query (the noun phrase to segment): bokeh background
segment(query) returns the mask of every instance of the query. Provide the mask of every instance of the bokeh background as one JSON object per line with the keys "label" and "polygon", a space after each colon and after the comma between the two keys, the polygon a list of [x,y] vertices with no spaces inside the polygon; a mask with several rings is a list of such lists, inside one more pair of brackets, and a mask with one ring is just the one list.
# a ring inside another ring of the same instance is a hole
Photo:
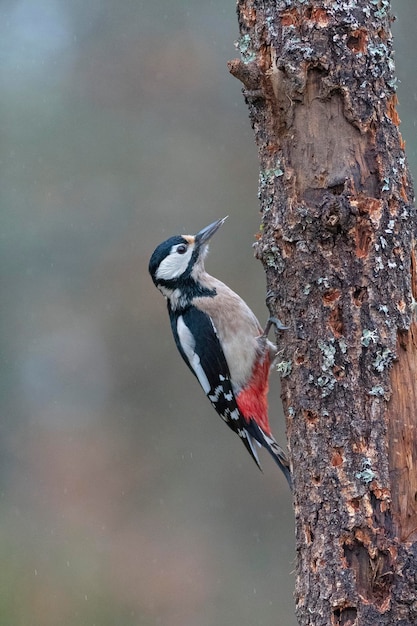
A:
{"label": "bokeh background", "polygon": [[[241,444],[217,417],[175,350],[163,299],[146,274],[149,256],[159,242],[177,232],[194,232],[227,213],[231,217],[213,241],[208,269],[236,289],[253,307],[261,320],[266,320],[264,275],[260,264],[253,259],[251,247],[259,224],[257,197],[257,157],[240,84],[227,73],[226,62],[237,55],[233,43],[238,34],[234,0],[204,0],[0,0],[1,201],[1,285],[0,556],[0,625],[14,626],[136,626],[293,625],[294,548],[292,503],[283,478],[271,460],[263,455],[264,474],[259,473]],[[397,0],[392,4],[398,19],[394,25],[402,128],[413,173],[417,171],[416,113],[416,54],[417,8],[415,0]],[[283,441],[277,374],[271,392],[271,419],[276,436]]]}

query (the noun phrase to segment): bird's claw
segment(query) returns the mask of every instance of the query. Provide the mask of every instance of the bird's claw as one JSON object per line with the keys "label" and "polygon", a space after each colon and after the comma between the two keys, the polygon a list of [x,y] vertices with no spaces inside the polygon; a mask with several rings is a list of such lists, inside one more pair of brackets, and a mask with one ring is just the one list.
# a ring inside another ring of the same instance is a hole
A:
{"label": "bird's claw", "polygon": [[272,325],[274,325],[278,332],[280,330],[285,330],[289,329],[289,327],[284,325],[277,317],[271,316],[268,320],[264,330],[263,332],[263,336],[268,336],[270,330]]}

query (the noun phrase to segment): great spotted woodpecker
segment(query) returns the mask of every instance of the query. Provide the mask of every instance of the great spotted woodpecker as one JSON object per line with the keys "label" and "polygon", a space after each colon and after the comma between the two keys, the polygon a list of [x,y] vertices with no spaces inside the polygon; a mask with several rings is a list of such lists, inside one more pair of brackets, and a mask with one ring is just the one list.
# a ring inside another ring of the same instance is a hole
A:
{"label": "great spotted woodpecker", "polygon": [[272,435],[269,424],[267,398],[270,367],[277,354],[276,346],[268,340],[267,335],[273,322],[279,329],[286,329],[276,318],[270,318],[264,332],[254,314],[244,301],[228,287],[205,271],[204,260],[208,250],[208,241],[224,222],[224,218],[214,222],[194,235],[180,235],[171,237],[156,248],[150,260],[149,271],[154,283],[166,298],[172,331],[180,354],[197,379],[216,411],[232,430],[237,433],[257,465],[261,468],[254,442],[266,448],[280,467],[291,487],[291,474],[287,457]]}

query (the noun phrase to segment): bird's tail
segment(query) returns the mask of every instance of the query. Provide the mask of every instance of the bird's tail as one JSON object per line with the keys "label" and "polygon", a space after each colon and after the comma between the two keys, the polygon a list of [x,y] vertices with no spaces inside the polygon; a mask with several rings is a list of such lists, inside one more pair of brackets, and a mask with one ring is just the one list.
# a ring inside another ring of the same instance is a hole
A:
{"label": "bird's tail", "polygon": [[282,449],[276,441],[272,438],[265,435],[265,439],[268,441],[268,445],[265,446],[270,453],[281,470],[283,472],[291,490],[292,490],[292,479],[289,461],[286,455]]}
{"label": "bird's tail", "polygon": [[[267,449],[283,473],[292,491],[292,479],[289,461],[284,451],[279,445],[271,434],[267,435],[252,419],[248,429],[249,432],[258,443]],[[257,464],[260,467],[258,460]]]}
{"label": "bird's tail", "polygon": [[256,448],[258,446],[260,446],[259,442],[253,437],[249,433],[245,428],[243,434],[239,434],[246,448],[260,470],[263,471],[261,466]]}

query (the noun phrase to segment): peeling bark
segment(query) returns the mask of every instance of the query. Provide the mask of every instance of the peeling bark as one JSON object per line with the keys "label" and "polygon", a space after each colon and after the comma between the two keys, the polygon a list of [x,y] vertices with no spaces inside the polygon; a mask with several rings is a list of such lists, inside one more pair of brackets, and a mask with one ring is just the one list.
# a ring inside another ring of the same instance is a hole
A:
{"label": "peeling bark", "polygon": [[230,72],[241,81],[260,155],[259,195],[263,222],[255,252],[266,268],[269,311],[291,326],[281,339],[282,398],[287,419],[288,443],[293,466],[297,553],[296,611],[300,626],[364,626],[413,625],[417,624],[417,330],[414,314],[417,297],[417,268],[413,235],[416,231],[413,189],[399,129],[388,0],[331,1],[327,0],[238,0],[241,59],[229,62]]}

